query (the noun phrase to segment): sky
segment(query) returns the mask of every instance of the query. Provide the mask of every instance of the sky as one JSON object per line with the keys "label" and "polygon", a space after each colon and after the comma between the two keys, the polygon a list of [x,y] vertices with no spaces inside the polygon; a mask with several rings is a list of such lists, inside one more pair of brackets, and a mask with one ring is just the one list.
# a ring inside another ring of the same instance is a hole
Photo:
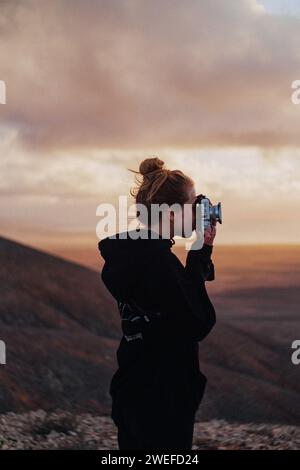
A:
{"label": "sky", "polygon": [[263,6],[266,12],[274,14],[283,15],[292,15],[292,16],[300,14],[300,7],[299,0],[261,0],[259,3]]}
{"label": "sky", "polygon": [[6,105],[0,104],[0,235],[38,246],[70,245],[83,246],[97,241],[97,206],[104,202],[117,203],[119,195],[127,195],[134,184],[133,175],[127,168],[137,169],[144,157],[159,156],[169,169],[180,169],[193,178],[197,192],[207,194],[214,203],[222,201],[224,223],[218,227],[217,239],[219,244],[244,244],[299,243],[300,224],[297,214],[300,201],[300,107],[291,102],[291,83],[300,78],[300,7],[297,1],[213,0],[109,0],[71,0],[54,0],[50,2],[33,0],[0,0],[0,79],[6,82]]}

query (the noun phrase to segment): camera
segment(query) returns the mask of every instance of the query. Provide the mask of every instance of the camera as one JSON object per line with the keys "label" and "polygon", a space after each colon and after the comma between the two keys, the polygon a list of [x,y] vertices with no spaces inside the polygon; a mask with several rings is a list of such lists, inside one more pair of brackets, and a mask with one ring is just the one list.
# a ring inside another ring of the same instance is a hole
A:
{"label": "camera", "polygon": [[205,195],[201,194],[196,197],[194,204],[195,215],[197,212],[197,208],[202,206],[202,215],[204,226],[204,230],[211,224],[212,220],[215,220],[221,224],[222,224],[222,213],[221,202],[220,202],[216,205],[212,205],[212,204],[209,199]]}

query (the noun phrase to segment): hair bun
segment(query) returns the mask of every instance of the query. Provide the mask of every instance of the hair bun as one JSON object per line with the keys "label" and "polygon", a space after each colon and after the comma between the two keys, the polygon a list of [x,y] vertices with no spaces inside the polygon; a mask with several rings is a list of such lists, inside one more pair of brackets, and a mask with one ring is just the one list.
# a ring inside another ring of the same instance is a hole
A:
{"label": "hair bun", "polygon": [[148,158],[144,160],[143,161],[140,165],[139,168],[139,173],[143,175],[146,175],[153,172],[160,170],[162,170],[165,162],[156,157],[153,158]]}

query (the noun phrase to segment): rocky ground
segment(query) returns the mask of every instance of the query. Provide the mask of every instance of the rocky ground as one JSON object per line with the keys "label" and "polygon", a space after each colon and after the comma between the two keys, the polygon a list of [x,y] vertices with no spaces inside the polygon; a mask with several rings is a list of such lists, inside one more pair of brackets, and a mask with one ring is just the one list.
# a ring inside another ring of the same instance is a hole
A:
{"label": "rocky ground", "polygon": [[[118,449],[117,441],[116,428],[110,417],[106,416],[94,416],[90,414],[73,414],[65,411],[49,412],[40,410],[19,414],[12,412],[0,415],[0,449],[101,449],[109,450]],[[232,450],[241,449],[300,449],[300,427],[293,426],[262,424],[234,424],[221,420],[214,420],[207,422],[195,422],[193,449],[228,449]]]}

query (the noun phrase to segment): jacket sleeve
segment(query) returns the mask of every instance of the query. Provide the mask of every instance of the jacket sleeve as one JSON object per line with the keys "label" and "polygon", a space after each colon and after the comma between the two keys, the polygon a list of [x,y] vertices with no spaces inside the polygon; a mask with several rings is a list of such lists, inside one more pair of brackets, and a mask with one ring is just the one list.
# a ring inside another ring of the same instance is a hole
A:
{"label": "jacket sleeve", "polygon": [[157,270],[153,273],[151,283],[156,300],[161,313],[161,321],[171,337],[180,339],[182,338],[194,341],[201,341],[206,337],[213,327],[216,321],[215,310],[208,296],[203,278],[196,275],[191,277],[191,271],[187,271],[180,261],[173,252],[159,258],[156,262]]}
{"label": "jacket sleeve", "polygon": [[197,279],[200,279],[200,277],[205,281],[210,281],[215,280],[215,272],[214,265],[211,259],[212,252],[213,250],[213,246],[204,244],[201,249],[195,250],[189,250],[186,260],[186,264],[185,269],[188,274],[189,275]]}

